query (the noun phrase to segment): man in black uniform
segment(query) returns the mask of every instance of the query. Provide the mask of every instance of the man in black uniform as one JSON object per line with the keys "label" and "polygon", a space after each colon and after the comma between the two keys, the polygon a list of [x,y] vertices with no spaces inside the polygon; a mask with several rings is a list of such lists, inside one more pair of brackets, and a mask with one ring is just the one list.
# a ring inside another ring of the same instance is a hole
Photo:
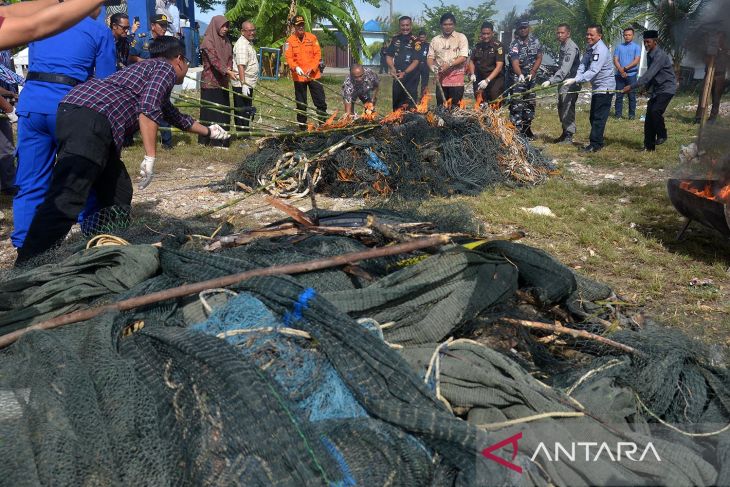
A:
{"label": "man in black uniform", "polygon": [[430,71],[426,62],[424,62],[428,53],[430,45],[427,41],[426,31],[420,30],[417,37],[421,47],[420,53],[421,57],[421,62],[419,63],[420,81],[420,96],[423,97],[427,89],[430,76]]}
{"label": "man in black uniform", "polygon": [[484,22],[481,27],[480,42],[475,45],[470,56],[468,69],[470,74],[470,79],[473,83],[475,100],[481,92],[481,100],[485,102],[497,99],[504,90],[504,79],[502,70],[504,65],[504,50],[502,44],[493,38],[494,34],[493,24],[489,22]]}
{"label": "man in black uniform", "polygon": [[406,106],[413,109],[413,102],[418,96],[418,85],[420,78],[419,62],[421,61],[421,46],[415,37],[411,35],[412,21],[409,16],[401,16],[399,22],[400,34],[392,38],[387,54],[387,60],[390,74],[396,78],[393,82],[392,94],[393,104],[393,110]]}

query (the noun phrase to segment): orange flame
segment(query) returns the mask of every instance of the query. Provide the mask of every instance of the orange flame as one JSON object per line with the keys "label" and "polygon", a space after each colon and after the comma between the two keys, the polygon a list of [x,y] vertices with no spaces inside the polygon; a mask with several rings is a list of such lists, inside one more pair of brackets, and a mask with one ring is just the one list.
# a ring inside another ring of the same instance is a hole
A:
{"label": "orange flame", "polygon": [[399,123],[402,121],[403,115],[403,109],[399,108],[394,111],[384,118],[381,122],[381,123],[385,124],[386,123]]}
{"label": "orange flame", "polygon": [[464,99],[462,97],[462,99],[459,103],[459,108],[462,109],[466,109],[467,107],[468,102]]}
{"label": "orange flame", "polygon": [[474,107],[475,110],[479,110],[481,105],[483,102],[483,91],[481,90],[480,89],[476,97]]}
{"label": "orange flame", "polygon": [[307,132],[313,132],[315,129],[314,123],[310,122],[307,124]]}
{"label": "orange flame", "polygon": [[452,99],[450,98],[443,103],[443,107],[447,109],[451,108],[452,104]]}
{"label": "orange flame", "polygon": [[321,129],[331,128],[332,125],[334,120],[337,115],[338,111],[336,109],[331,116],[326,120],[324,124],[321,125],[320,128]]}
{"label": "orange flame", "polygon": [[366,102],[364,105],[365,110],[362,115],[361,118],[365,121],[371,121],[375,120],[376,115],[375,110],[375,108],[372,102]]}
{"label": "orange flame", "polygon": [[431,96],[429,94],[427,90],[425,90],[421,99],[419,103],[416,108],[416,112],[419,113],[427,113],[428,111],[428,107]]}
{"label": "orange flame", "polygon": [[701,190],[694,187],[690,181],[682,181],[680,184],[680,188],[697,196],[722,203],[726,203],[730,202],[730,184],[722,187],[718,191],[713,191],[711,182],[706,182],[704,186]]}

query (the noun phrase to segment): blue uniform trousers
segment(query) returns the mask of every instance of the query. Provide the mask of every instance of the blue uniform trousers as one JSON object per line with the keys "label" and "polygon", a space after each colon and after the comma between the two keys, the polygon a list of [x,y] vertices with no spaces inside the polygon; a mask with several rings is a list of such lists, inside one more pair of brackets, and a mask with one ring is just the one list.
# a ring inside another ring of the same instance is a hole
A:
{"label": "blue uniform trousers", "polygon": [[18,115],[18,133],[17,150],[18,164],[15,181],[18,191],[13,202],[13,209],[14,229],[11,235],[11,241],[15,247],[22,247],[29,228],[37,208],[43,201],[50,185],[52,170],[54,165],[57,149],[55,132],[56,126],[56,114],[43,114],[31,112]]}
{"label": "blue uniform trousers", "polygon": [[[636,90],[632,90],[627,93],[629,104],[628,113],[628,117],[633,119],[635,117],[637,100],[636,99]],[[618,75],[615,77],[616,81],[616,90],[622,90],[625,86],[630,85],[636,81],[637,77],[636,75],[629,75],[626,79],[619,75]],[[622,117],[623,105],[623,93],[616,94],[615,109],[615,117]]]}

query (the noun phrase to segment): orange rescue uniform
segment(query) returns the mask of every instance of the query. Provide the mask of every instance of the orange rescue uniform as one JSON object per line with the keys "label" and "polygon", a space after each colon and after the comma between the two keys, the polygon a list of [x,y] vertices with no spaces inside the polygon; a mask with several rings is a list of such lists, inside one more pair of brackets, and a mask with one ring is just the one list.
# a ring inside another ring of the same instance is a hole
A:
{"label": "orange rescue uniform", "polygon": [[[321,60],[321,48],[315,35],[309,32],[305,32],[301,41],[295,33],[288,37],[285,49],[285,57],[293,78],[294,82],[306,82],[310,79],[318,79],[322,76],[319,70],[319,64]],[[298,75],[295,70],[298,66],[306,73],[311,70],[311,74],[309,78]]]}

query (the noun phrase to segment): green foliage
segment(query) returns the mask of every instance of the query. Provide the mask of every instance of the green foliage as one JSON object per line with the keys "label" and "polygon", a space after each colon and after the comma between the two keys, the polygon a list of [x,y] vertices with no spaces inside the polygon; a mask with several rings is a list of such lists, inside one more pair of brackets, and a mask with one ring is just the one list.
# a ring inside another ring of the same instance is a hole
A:
{"label": "green foliage", "polygon": [[542,24],[545,28],[536,29],[536,34],[540,40],[550,46],[556,46],[554,30],[558,22],[566,22],[571,26],[573,40],[581,47],[585,46],[584,36],[587,26],[593,24],[601,25],[603,29],[603,39],[607,45],[620,38],[623,28],[630,26],[640,28],[639,22],[646,17],[645,4],[642,0],[533,0],[529,11],[530,15],[537,19],[545,19]]}
{"label": "green foliage", "polygon": [[469,7],[465,9],[453,4],[446,4],[441,0],[439,5],[433,7],[429,7],[424,4],[423,18],[424,30],[432,36],[441,33],[440,22],[440,17],[444,14],[450,12],[456,17],[456,31],[464,33],[472,44],[478,41],[481,25],[484,22],[493,19],[497,13],[495,6],[495,0],[487,0],[474,7]]}
{"label": "green foliage", "polygon": [[196,0],[195,3],[199,8],[201,12],[208,12],[212,10],[217,6],[226,4],[225,0]]}
{"label": "green foliage", "polygon": [[660,44],[672,58],[674,62],[675,72],[680,73],[679,68],[686,52],[685,43],[688,35],[693,31],[708,0],[649,0],[650,8],[648,14],[651,24],[659,33]]}
{"label": "green foliage", "polygon": [[[287,22],[291,4],[288,0],[226,0],[226,17],[233,22],[239,24],[244,20],[251,20],[257,27],[257,42],[259,46],[274,47],[281,47],[284,43],[289,32]],[[364,44],[361,30],[363,22],[358,15],[354,0],[301,0],[295,3],[297,15],[302,15],[305,19],[307,30],[310,31],[315,23],[322,23],[329,24],[342,33],[351,47],[354,55],[359,54],[359,46]],[[378,7],[378,0],[365,0],[371,4]]]}

